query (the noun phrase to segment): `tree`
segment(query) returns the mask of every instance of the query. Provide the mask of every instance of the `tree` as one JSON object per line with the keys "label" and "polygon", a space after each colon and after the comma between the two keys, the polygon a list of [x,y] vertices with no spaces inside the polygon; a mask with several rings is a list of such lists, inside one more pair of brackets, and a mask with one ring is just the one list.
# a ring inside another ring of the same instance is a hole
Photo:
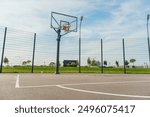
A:
{"label": "tree", "polygon": [[4,60],[4,64],[7,64],[8,66],[9,61],[7,57],[5,57]]}
{"label": "tree", "polygon": [[130,63],[133,63],[133,68],[134,66],[134,62],[136,62],[136,59],[130,59]]}
{"label": "tree", "polygon": [[97,61],[96,63],[99,68],[100,65],[100,61]]}
{"label": "tree", "polygon": [[119,62],[117,61],[115,62],[117,67],[119,67]]}
{"label": "tree", "polygon": [[91,64],[91,60],[88,56],[87,63],[89,67]]}
{"label": "tree", "polygon": [[125,60],[125,66],[128,66],[129,64],[128,60]]}
{"label": "tree", "polygon": [[107,62],[108,61],[104,60],[104,65],[107,66]]}
{"label": "tree", "polygon": [[55,65],[55,63],[54,62],[50,62],[49,66],[54,67]]}
{"label": "tree", "polygon": [[96,60],[94,58],[91,62],[91,66],[96,66],[97,64]]}
{"label": "tree", "polygon": [[27,61],[23,61],[22,64],[24,67],[27,63]]}
{"label": "tree", "polygon": [[26,63],[26,64],[30,64],[31,62],[31,60],[27,60]]}
{"label": "tree", "polygon": [[24,66],[31,63],[31,60],[26,60],[28,61],[23,61],[22,64]]}

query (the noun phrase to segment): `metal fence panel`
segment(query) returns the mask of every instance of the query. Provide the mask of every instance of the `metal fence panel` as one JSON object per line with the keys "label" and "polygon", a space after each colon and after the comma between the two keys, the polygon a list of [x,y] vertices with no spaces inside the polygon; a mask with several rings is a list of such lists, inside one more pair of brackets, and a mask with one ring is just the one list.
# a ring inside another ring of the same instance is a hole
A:
{"label": "metal fence panel", "polygon": [[[33,33],[28,32],[14,29],[10,28],[8,28],[6,39],[6,41],[4,57],[7,57],[9,61],[9,63],[7,64],[3,64],[6,69],[11,67],[12,69],[13,70],[9,71],[6,70],[6,72],[17,72],[21,71],[14,68],[20,66],[31,66],[32,58],[33,39]],[[32,70],[28,68],[27,70],[28,72]],[[3,71],[5,72],[5,70]],[[22,70],[21,72],[23,72]]]}
{"label": "metal fence panel", "polygon": [[[123,46],[122,39],[103,39],[103,50],[101,52],[101,38],[81,37],[81,72],[101,73],[101,70],[104,70],[104,73],[124,73],[123,69],[124,67],[123,50]],[[9,61],[8,63],[3,63],[3,72],[32,72],[33,53],[34,41],[34,37],[35,33],[15,29],[11,28],[8,28],[7,31],[6,41],[4,54],[4,58],[7,57]],[[55,72],[56,59],[56,55],[57,41],[56,42],[57,35],[47,34],[41,34],[37,33],[36,36],[35,46],[34,67],[33,72]],[[148,54],[147,39],[135,38],[124,38],[125,50],[125,59],[129,63],[126,65],[127,73],[131,73],[131,69],[136,70],[131,68],[148,68],[149,62]],[[79,61],[79,38],[78,34],[69,34],[61,38],[60,45],[60,72],[77,72],[79,71],[78,67],[72,68],[63,67],[63,60],[74,60]],[[5,29],[5,27],[0,27],[0,59],[1,59],[3,44]],[[101,53],[103,52],[103,59],[103,63],[104,69],[101,69],[101,62],[102,58]],[[91,61],[90,65],[88,62],[88,57]]]}

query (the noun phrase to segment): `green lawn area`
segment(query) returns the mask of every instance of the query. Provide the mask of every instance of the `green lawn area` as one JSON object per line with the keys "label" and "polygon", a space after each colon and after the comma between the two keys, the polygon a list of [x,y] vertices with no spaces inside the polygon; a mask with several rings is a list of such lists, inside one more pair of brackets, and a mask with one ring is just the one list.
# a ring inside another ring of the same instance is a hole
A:
{"label": "green lawn area", "polygon": [[[31,71],[31,66],[19,66],[15,67],[3,67],[3,71],[1,72],[6,73],[30,73]],[[126,69],[127,73],[128,74],[150,74],[150,68],[128,68]],[[34,73],[42,73],[40,72],[47,73],[55,73],[55,67],[43,66],[35,66],[34,69]],[[105,74],[122,74],[124,73],[123,68],[105,68],[103,69],[104,73]],[[81,72],[84,73],[101,73],[101,68],[95,67],[81,67]],[[76,67],[60,67],[60,73],[78,73],[78,68]]]}

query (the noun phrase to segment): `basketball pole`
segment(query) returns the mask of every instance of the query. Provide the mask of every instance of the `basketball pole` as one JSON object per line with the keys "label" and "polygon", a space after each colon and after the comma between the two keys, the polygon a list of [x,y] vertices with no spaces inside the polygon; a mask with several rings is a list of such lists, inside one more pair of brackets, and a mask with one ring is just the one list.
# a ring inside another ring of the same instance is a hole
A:
{"label": "basketball pole", "polygon": [[56,60],[56,74],[59,74],[59,59],[60,49],[60,45],[61,33],[61,29],[58,29],[57,32],[58,37],[57,38],[57,53],[56,57],[57,55]]}
{"label": "basketball pole", "polygon": [[[74,16],[64,14],[55,12],[51,12],[51,29],[52,27],[57,34],[57,37],[56,42],[57,40],[57,45],[56,60],[56,65],[55,74],[60,74],[59,70],[60,60],[59,62],[60,50],[60,43],[61,37],[71,32],[77,32],[77,24],[78,18]],[[64,21],[63,19],[56,18],[57,16],[57,15],[65,17],[72,18],[72,21],[69,22],[69,18],[68,21]],[[70,24],[73,24],[71,23],[76,23],[76,27],[74,29],[70,30]],[[67,25],[64,24],[63,26],[63,23],[67,23]],[[64,30],[64,32],[61,32],[61,30]]]}

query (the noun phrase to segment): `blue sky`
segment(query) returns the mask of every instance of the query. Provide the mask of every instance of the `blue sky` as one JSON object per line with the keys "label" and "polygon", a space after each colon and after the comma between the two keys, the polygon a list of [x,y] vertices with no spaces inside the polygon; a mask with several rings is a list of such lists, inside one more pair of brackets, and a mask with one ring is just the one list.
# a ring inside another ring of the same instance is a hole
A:
{"label": "blue sky", "polygon": [[[82,65],[86,64],[87,57],[96,58],[98,61],[100,52],[99,47],[100,39],[103,38],[108,44],[109,48],[104,49],[106,52],[111,53],[112,47],[118,51],[117,47],[122,47],[119,45],[122,38],[125,38],[127,43],[132,47],[134,47],[137,49],[130,49],[134,53],[136,52],[134,51],[140,49],[136,45],[135,40],[141,44],[144,43],[141,48],[145,48],[139,54],[145,53],[146,54],[148,53],[146,49],[146,18],[147,14],[150,14],[150,0],[0,0],[0,26],[7,26],[12,28],[19,29],[31,32],[35,32],[41,35],[48,35],[43,40],[39,41],[39,44],[43,42],[48,43],[49,39],[49,35],[51,35],[51,40],[53,48],[52,52],[54,57],[50,57],[51,61],[55,61],[55,56],[56,48],[54,45],[56,44],[55,33],[50,27],[50,15],[51,11],[54,11],[77,16],[79,19],[83,14],[84,18],[82,28],[82,39],[83,37],[82,44],[83,42],[82,49],[83,56]],[[78,52],[78,33],[72,33],[62,38],[61,44],[62,43],[61,51],[62,53],[74,51],[75,54],[62,54],[61,61],[64,59],[78,59],[77,50]],[[135,56],[132,57],[138,60],[139,65],[143,65],[144,62],[147,62],[147,54],[143,57],[139,57]],[[106,53],[105,57],[111,64],[113,60],[108,59],[113,57],[109,56],[106,56]],[[113,55],[114,59],[121,61],[122,57],[118,58]],[[31,58],[29,53],[27,60]],[[118,43],[112,44],[116,41],[120,41]],[[41,51],[48,50],[42,48]],[[117,53],[121,56],[121,51]],[[23,54],[18,56],[24,56]],[[48,64],[48,59],[46,60]],[[11,54],[9,53],[7,56]],[[132,55],[132,53],[128,53]],[[133,56],[129,57],[129,59]],[[48,56],[45,57],[48,58]]]}
{"label": "blue sky", "polygon": [[43,33],[51,31],[49,27],[50,17],[50,15],[51,11],[62,12],[68,14],[74,15],[79,17],[82,15],[84,16],[84,20],[83,24],[85,28],[85,32],[88,27],[97,29],[96,33],[100,32],[102,30],[106,30],[108,31],[113,29],[118,31],[118,28],[122,29],[122,35],[125,31],[126,32],[125,28],[130,27],[133,29],[140,25],[146,24],[145,23],[146,16],[150,11],[149,4],[150,4],[149,0],[95,0],[75,0],[77,1],[69,0],[36,0],[21,0],[23,1],[17,0],[0,0],[0,17],[1,25],[4,26],[14,27],[15,28],[22,29],[33,32],[38,32]]}

